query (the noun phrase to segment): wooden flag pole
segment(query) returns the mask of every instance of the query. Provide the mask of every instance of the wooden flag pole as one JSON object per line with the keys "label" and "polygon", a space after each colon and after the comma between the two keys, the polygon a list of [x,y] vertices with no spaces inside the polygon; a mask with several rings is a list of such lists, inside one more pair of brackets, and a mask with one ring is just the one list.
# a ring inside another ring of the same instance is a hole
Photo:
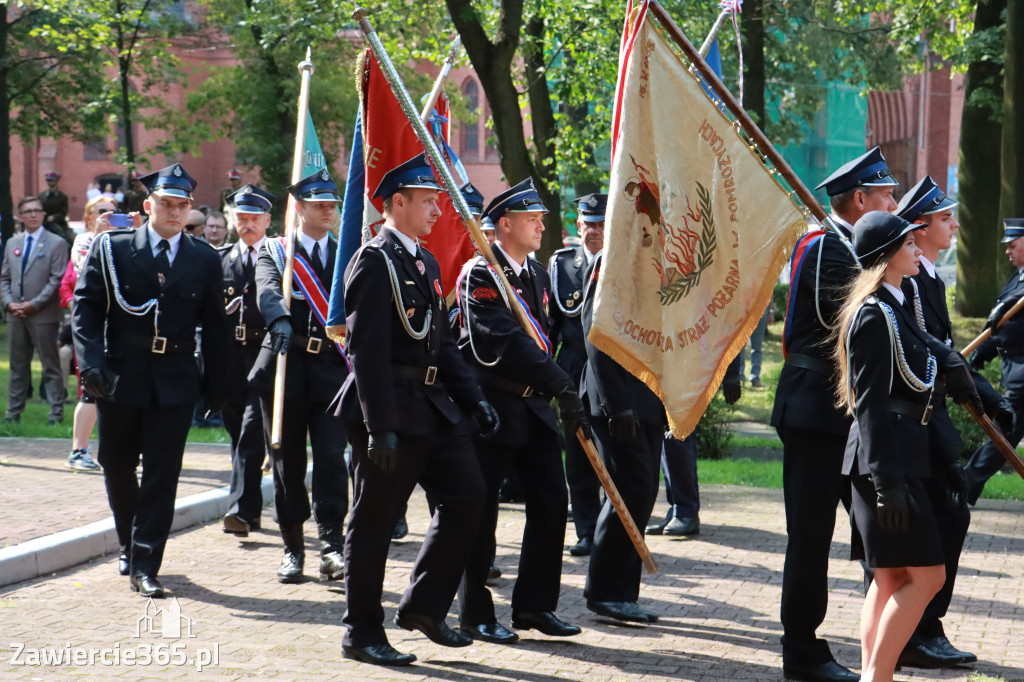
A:
{"label": "wooden flag pole", "polygon": [[[972,352],[993,334],[993,328],[989,327],[983,331],[960,352],[966,356]],[[1022,297],[1000,318],[995,326],[995,329],[1002,327],[1005,323],[1019,313],[1024,307],[1024,297]]]}
{"label": "wooden flag pole", "polygon": [[[472,214],[436,144],[413,105],[411,98],[379,38],[367,18],[368,11],[358,7],[353,15],[367,39],[383,73],[402,109],[424,147],[444,187],[460,215],[480,253],[492,266],[504,287],[511,288],[489,245]],[[607,495],[649,572],[657,572],[657,566],[596,449],[592,441],[579,430],[576,436],[583,442],[585,451]],[[510,297],[510,307],[514,316],[526,332],[542,349],[547,347],[530,323],[523,308],[516,297]]]}
{"label": "wooden flag pole", "polygon": [[[300,94],[298,99],[297,130],[294,150],[291,183],[294,184],[300,180],[304,147],[310,82],[314,67],[311,61],[311,49],[307,48],[306,58],[298,66],[301,76]],[[282,294],[285,306],[290,309],[290,304],[293,281],[295,246],[295,236],[298,230],[295,199],[289,193],[285,219],[286,259],[282,279]],[[271,444],[272,448],[279,449],[281,445],[286,373],[287,353],[281,353],[277,358],[274,389]]]}
{"label": "wooden flag pole", "polygon": [[1024,479],[1024,462],[1014,448],[1007,440],[1004,435],[985,413],[975,404],[967,402],[963,405],[981,427],[1014,470]]}

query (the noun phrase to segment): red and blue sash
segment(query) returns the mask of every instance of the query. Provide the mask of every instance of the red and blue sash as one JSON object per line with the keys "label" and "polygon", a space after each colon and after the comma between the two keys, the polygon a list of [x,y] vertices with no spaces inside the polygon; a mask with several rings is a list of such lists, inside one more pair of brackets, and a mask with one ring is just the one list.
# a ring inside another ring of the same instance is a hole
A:
{"label": "red and blue sash", "polygon": [[798,285],[806,256],[812,249],[824,236],[825,230],[815,230],[808,233],[799,239],[794,249],[791,261],[790,276],[790,286],[787,303],[787,310],[783,336],[783,352],[785,358],[786,350],[786,343],[790,335],[794,317],[793,313]]}
{"label": "red and blue sash", "polygon": [[[328,327],[326,322],[329,300],[329,296],[324,287],[308,262],[299,253],[295,253],[293,264],[293,284],[297,286],[312,312],[323,328]],[[279,270],[283,275],[286,256],[286,242],[285,237],[276,237],[267,240],[267,246]],[[350,370],[351,366],[341,345],[337,341],[332,342]]]}

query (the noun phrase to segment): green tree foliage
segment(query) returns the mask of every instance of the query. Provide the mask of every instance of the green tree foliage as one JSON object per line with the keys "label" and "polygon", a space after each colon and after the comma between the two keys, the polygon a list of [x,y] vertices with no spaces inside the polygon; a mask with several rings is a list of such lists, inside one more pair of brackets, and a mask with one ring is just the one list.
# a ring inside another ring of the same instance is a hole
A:
{"label": "green tree foliage", "polygon": [[179,128],[182,147],[193,148],[202,139],[230,137],[236,145],[236,161],[243,166],[259,168],[263,184],[277,192],[290,184],[296,128],[297,99],[301,80],[297,65],[304,59],[307,47],[312,48],[312,61],[315,67],[310,89],[309,108],[324,152],[331,163],[339,157],[339,139],[351,139],[358,104],[353,75],[356,54],[361,49],[345,4],[323,0],[206,0],[203,5],[205,31],[221,31],[239,63],[234,66],[213,68],[188,100],[188,127]]}

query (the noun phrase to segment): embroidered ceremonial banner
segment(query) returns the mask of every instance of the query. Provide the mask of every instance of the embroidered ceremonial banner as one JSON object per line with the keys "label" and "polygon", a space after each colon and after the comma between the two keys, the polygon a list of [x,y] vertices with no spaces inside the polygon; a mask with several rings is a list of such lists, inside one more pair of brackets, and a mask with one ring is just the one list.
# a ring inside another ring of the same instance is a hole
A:
{"label": "embroidered ceremonial banner", "polygon": [[807,225],[800,208],[767,170],[706,82],[688,70],[689,64],[647,10],[648,2],[629,3],[621,49],[612,134],[612,161],[602,270],[597,289],[590,341],[647,384],[664,401],[673,431],[678,438],[690,434],[722,381],[725,370],[743,346],[765,310],[788,253]]}
{"label": "embroidered ceremonial banner", "polygon": [[[390,88],[373,53],[367,49],[361,62],[362,72],[358,80],[361,102],[346,190],[339,249],[335,269],[336,284],[332,288],[329,325],[345,325],[342,280],[349,261],[366,237],[376,235],[383,224],[383,200],[370,198],[385,173],[425,150]],[[442,215],[433,226],[431,233],[420,241],[438,260],[442,275],[442,287],[446,293],[451,291],[463,264],[475,254],[475,249],[459,216],[446,193],[441,191],[439,203]],[[448,121],[450,103],[443,93],[435,107],[434,116],[428,124],[442,153],[463,183],[465,172],[455,153],[448,145],[449,130]],[[357,195],[355,187],[363,190]]]}

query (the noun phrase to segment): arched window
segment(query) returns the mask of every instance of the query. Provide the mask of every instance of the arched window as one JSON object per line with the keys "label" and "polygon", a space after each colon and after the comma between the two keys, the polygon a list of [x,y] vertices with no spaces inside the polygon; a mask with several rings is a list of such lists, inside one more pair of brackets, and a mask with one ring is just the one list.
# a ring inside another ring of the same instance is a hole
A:
{"label": "arched window", "polygon": [[[467,122],[463,125],[462,154],[472,153],[475,161],[479,154],[480,144],[480,118],[478,115],[476,120]],[[475,79],[469,77],[463,85],[462,91],[467,101],[467,108],[474,114],[479,114],[479,87]]]}

